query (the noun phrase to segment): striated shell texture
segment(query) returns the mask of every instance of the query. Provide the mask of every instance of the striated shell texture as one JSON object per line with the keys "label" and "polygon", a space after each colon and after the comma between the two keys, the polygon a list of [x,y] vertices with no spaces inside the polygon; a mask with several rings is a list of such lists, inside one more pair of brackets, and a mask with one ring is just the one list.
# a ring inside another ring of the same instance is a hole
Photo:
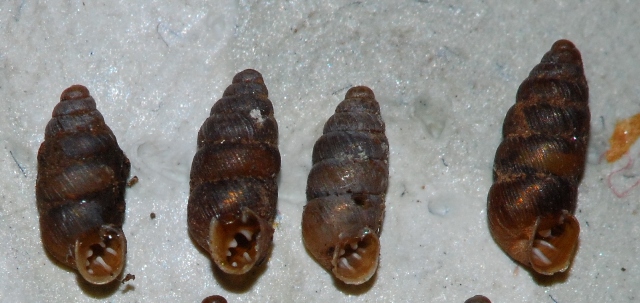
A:
{"label": "striated shell texture", "polygon": [[588,89],[580,53],[570,41],[558,40],[520,86],[516,98],[516,104],[509,109],[503,125],[503,139],[496,152],[494,163],[494,182],[488,194],[488,221],[491,232],[498,245],[512,258],[541,274],[549,275],[567,270],[577,247],[580,227],[574,213],[577,201],[577,189],[584,171],[590,124],[590,114],[588,106]]}
{"label": "striated shell texture", "polygon": [[243,274],[263,262],[270,250],[274,231],[272,226],[275,217],[278,193],[276,179],[280,169],[280,154],[278,148],[278,128],[273,113],[273,107],[261,74],[257,71],[248,69],[237,74],[220,99],[212,107],[210,117],[205,120],[198,133],[197,150],[192,163],[190,181],[190,195],[188,205],[188,225],[191,236],[199,245],[211,254],[213,260],[222,271],[231,274]]}
{"label": "striated shell texture", "polygon": [[367,86],[352,87],[346,94],[345,99],[337,107],[335,113],[325,124],[323,134],[315,144],[312,158],[313,166],[308,177],[306,193],[308,202],[304,209],[302,220],[302,233],[305,246],[321,266],[330,271],[340,280],[348,284],[360,284],[366,282],[373,276],[377,269],[380,249],[379,236],[384,214],[384,204],[388,181],[388,141],[385,135],[385,126],[380,114],[379,105],[373,93]]}
{"label": "striated shell texture", "polygon": [[93,284],[106,284],[116,279],[121,273],[125,264],[126,250],[126,238],[122,231],[125,208],[124,198],[126,182],[130,169],[129,161],[117,144],[116,138],[105,122],[87,88],[75,84],[64,91],[45,130],[45,139],[38,152],[38,175],[36,183],[36,197],[40,220],[40,227],[43,244],[48,253],[58,261],[77,270],[84,279]]}

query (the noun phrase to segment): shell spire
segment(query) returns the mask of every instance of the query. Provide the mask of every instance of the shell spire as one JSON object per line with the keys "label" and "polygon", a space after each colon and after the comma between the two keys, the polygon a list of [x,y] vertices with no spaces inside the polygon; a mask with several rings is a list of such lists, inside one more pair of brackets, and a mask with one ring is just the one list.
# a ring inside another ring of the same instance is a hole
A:
{"label": "shell spire", "polygon": [[503,140],[496,152],[494,164],[494,182],[488,194],[488,216],[490,230],[496,242],[507,254],[517,261],[541,274],[549,275],[564,271],[569,267],[577,246],[580,227],[574,213],[577,201],[577,188],[584,172],[590,122],[590,114],[588,106],[588,87],[584,72],[580,53],[569,40],[558,40],[534,68],[518,89],[516,103],[508,110],[503,127]]}

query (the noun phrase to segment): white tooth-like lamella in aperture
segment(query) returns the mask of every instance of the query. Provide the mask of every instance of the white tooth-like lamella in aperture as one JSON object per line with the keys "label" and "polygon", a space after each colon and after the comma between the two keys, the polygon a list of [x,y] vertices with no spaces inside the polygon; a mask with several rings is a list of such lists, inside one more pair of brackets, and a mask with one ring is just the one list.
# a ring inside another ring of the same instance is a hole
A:
{"label": "white tooth-like lamella in aperture", "polygon": [[103,258],[99,256],[95,258],[96,263],[97,263],[108,271],[111,271],[112,269],[103,259]]}
{"label": "white tooth-like lamella in aperture", "polygon": [[[252,232],[246,229],[242,229],[239,231],[247,240],[251,240],[252,238]],[[244,222],[246,222],[245,220]]]}

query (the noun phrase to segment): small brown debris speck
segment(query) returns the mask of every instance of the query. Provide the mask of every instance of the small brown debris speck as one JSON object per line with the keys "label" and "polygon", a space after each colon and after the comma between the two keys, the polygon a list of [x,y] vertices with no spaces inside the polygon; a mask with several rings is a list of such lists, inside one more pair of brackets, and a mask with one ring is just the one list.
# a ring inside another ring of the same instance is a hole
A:
{"label": "small brown debris speck", "polygon": [[129,187],[129,188],[133,186],[138,183],[139,180],[137,176],[133,176],[127,183],[127,187]]}
{"label": "small brown debris speck", "polygon": [[135,280],[135,275],[134,275],[127,273],[123,280],[121,282],[123,285],[126,281],[127,282],[131,280]]}

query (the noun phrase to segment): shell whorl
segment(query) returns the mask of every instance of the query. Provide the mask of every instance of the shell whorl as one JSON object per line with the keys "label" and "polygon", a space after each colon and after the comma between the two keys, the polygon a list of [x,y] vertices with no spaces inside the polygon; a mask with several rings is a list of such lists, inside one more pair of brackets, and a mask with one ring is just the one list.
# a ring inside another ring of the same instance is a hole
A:
{"label": "shell whorl", "polygon": [[588,87],[584,72],[580,53],[570,41],[558,40],[534,68],[518,89],[516,103],[508,111],[503,126],[503,140],[497,150],[494,162],[494,182],[488,194],[488,210],[489,226],[494,238],[501,248],[514,259],[539,273],[549,275],[566,270],[569,266],[578,242],[579,224],[573,214],[576,208],[577,188],[584,172],[586,151],[589,133],[590,114],[588,106]]}
{"label": "shell whorl", "polygon": [[306,193],[308,202],[303,212],[302,225],[303,240],[308,250],[325,269],[332,271],[338,279],[348,284],[360,284],[370,280],[377,268],[380,248],[378,239],[384,214],[384,203],[388,182],[388,141],[385,135],[385,126],[380,115],[379,105],[372,91],[365,86],[351,88],[346,94],[345,99],[337,107],[335,113],[325,124],[323,134],[314,146],[312,160],[313,166],[309,174]]}
{"label": "shell whorl", "polygon": [[66,89],[61,95],[60,101],[53,110],[52,117],[45,129],[45,141],[41,144],[38,154],[38,175],[36,183],[36,193],[37,205],[40,217],[40,228],[44,247],[56,260],[79,271],[84,279],[93,284],[104,284],[115,280],[124,267],[126,252],[126,239],[121,229],[124,219],[125,203],[124,198],[126,182],[130,169],[129,161],[117,144],[116,138],[105,122],[87,88],[80,85],[75,85]]}
{"label": "shell whorl", "polygon": [[278,130],[271,102],[268,98],[268,92],[261,75],[256,70],[244,70],[235,76],[232,83],[225,91],[222,98],[213,105],[210,115],[203,124],[198,133],[197,150],[192,163],[188,212],[189,231],[193,239],[204,249],[211,254],[213,260],[222,271],[232,274],[243,274],[262,262],[270,251],[273,234],[273,222],[276,214],[277,190],[276,178],[280,168],[280,155],[278,149]]}

